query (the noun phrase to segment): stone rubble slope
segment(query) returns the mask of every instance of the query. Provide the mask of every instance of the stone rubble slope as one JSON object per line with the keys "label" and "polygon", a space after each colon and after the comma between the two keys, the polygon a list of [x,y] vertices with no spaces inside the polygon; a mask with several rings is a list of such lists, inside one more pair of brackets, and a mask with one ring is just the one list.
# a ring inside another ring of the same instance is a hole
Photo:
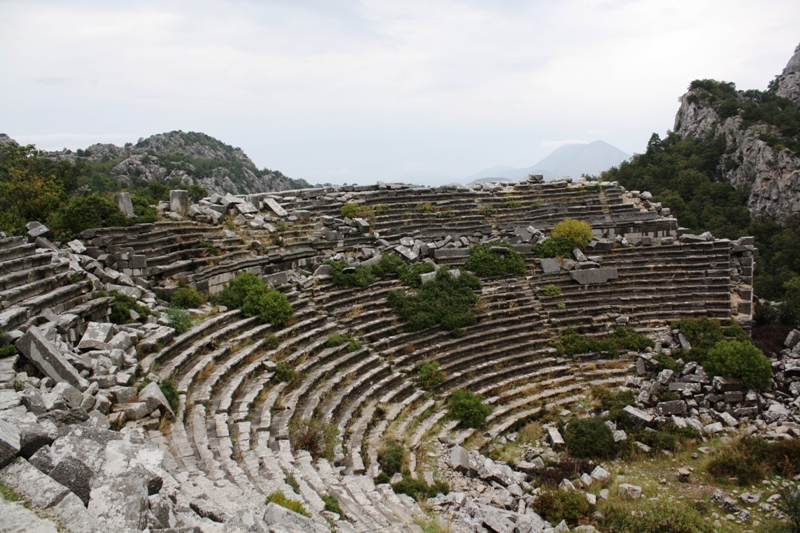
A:
{"label": "stone rubble slope", "polygon": [[[418,531],[424,515],[418,503],[372,480],[378,474],[377,455],[385,439],[396,438],[410,445],[411,476],[434,481],[426,443],[441,442],[440,460],[466,441],[484,445],[543,408],[569,409],[594,385],[645,387],[649,374],[632,376],[628,364],[596,354],[574,358],[555,355],[550,342],[571,325],[601,334],[623,323],[653,333],[681,316],[728,317],[749,328],[752,312],[753,239],[730,241],[688,234],[647,192],[627,191],[612,183],[543,182],[534,176],[524,183],[426,188],[384,184],[233,196],[215,194],[193,205],[184,191],[172,191],[171,201],[159,206],[164,222],[84,231],[77,239],[57,247],[45,226],[32,222],[25,237],[0,237],[0,328],[21,354],[0,361],[0,477],[72,532],[81,523],[118,531],[251,531]],[[407,331],[386,302],[386,293],[403,287],[396,279],[383,279],[364,289],[334,287],[326,260],[345,260],[353,267],[376,264],[385,253],[396,253],[405,260],[462,269],[472,244],[512,243],[530,266],[525,276],[484,279],[477,322],[456,338],[441,330]],[[540,531],[551,527],[530,512],[531,495],[519,474],[485,461],[488,496],[462,478],[456,495],[430,502],[467,530]],[[261,324],[238,311],[209,307],[190,311],[197,317],[191,330],[177,336],[164,316],[170,294],[181,284],[215,294],[239,271],[254,272],[288,296],[296,315],[284,325]],[[595,235],[586,252],[560,262],[532,257],[531,244],[544,240],[554,224],[568,216],[590,221]],[[315,418],[336,425],[344,443],[332,462],[291,449],[287,428],[293,417]],[[459,387],[482,393],[493,410],[480,434],[446,419],[445,398]],[[130,324],[109,323],[112,291],[132,297],[150,316],[131,310]],[[416,380],[416,367],[424,361],[438,361],[447,378],[427,396]],[[719,406],[711,382],[685,402],[700,422]],[[263,501],[276,490],[304,504],[311,519]],[[766,420],[773,398],[795,415],[796,406],[762,394],[746,417]],[[278,360],[293,365],[299,377],[293,385],[273,380]],[[158,386],[170,379],[181,398],[174,411]],[[23,480],[32,475],[51,488],[42,500]],[[343,332],[359,342],[359,347],[329,345],[328,340]],[[336,497],[346,517],[326,511],[322,495]],[[351,202],[360,207],[356,218],[341,217],[341,208]],[[745,399],[726,404],[724,411],[751,408]],[[641,396],[641,411],[658,407],[657,399]],[[558,286],[561,296],[548,296],[542,287]],[[117,200],[123,210],[127,204],[124,192]]]}

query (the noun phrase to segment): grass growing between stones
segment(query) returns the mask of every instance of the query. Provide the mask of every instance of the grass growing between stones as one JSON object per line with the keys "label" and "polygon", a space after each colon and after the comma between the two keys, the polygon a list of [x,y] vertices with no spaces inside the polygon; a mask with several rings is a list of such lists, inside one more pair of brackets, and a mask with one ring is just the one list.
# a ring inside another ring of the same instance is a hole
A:
{"label": "grass growing between stones", "polygon": [[274,503],[307,517],[311,517],[310,513],[306,510],[300,501],[289,499],[281,491],[275,491],[267,497],[265,504]]}

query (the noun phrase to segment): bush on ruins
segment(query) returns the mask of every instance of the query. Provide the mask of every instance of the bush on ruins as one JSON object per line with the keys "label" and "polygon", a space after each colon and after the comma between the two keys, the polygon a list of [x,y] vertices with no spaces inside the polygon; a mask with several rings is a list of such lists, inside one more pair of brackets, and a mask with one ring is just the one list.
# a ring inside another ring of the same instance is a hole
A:
{"label": "bush on ruins", "polygon": [[526,267],[524,259],[510,244],[505,243],[496,245],[507,249],[507,252],[497,253],[491,249],[495,246],[489,246],[478,244],[472,246],[470,250],[469,256],[464,266],[465,269],[474,272],[480,276],[498,276],[512,274],[517,275],[521,274],[525,271]]}
{"label": "bush on ruins", "polygon": [[551,237],[556,239],[561,238],[569,240],[574,247],[582,248],[588,244],[592,239],[592,229],[588,222],[569,218],[555,224],[551,232]]}
{"label": "bush on ruins", "polygon": [[240,272],[213,301],[231,308],[240,308],[243,314],[248,317],[257,316],[262,323],[283,324],[293,315],[294,310],[284,294],[272,289],[262,280],[252,273]]}
{"label": "bush on ruins", "polygon": [[490,407],[483,403],[481,396],[466,390],[460,389],[455,391],[450,395],[449,402],[449,411],[452,417],[460,421],[465,427],[474,428],[478,428],[482,426],[490,412]]}

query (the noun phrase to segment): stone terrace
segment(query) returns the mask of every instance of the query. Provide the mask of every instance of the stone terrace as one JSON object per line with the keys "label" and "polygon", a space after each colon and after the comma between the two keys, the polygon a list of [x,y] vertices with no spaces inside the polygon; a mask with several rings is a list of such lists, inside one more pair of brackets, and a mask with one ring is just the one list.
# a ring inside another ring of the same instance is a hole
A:
{"label": "stone terrace", "polygon": [[[55,321],[62,342],[76,343],[88,321],[104,320],[111,298],[98,298],[98,289],[120,290],[140,298],[167,298],[181,280],[203,291],[218,292],[238,271],[256,272],[288,296],[296,315],[284,325],[260,324],[234,310],[205,315],[181,336],[160,338],[137,352],[141,376],[175,382],[181,403],[170,425],[145,428],[147,436],[167,454],[163,465],[175,479],[236,490],[237,498],[261,503],[274,490],[301,501],[312,514],[308,531],[327,526],[322,495],[336,496],[348,520],[334,519],[338,531],[419,531],[420,507],[408,497],[394,494],[388,485],[375,485],[378,451],[387,437],[409,446],[411,475],[433,482],[434,471],[427,444],[435,440],[479,447],[545,408],[568,408],[580,401],[590,385],[624,385],[628,362],[599,354],[573,358],[557,357],[551,343],[566,327],[576,327],[587,334],[601,334],[622,323],[647,331],[684,316],[732,318],[749,327],[752,297],[753,248],[751,238],[735,242],[687,234],[647,193],[627,192],[612,183],[588,184],[534,180],[512,185],[487,184],[473,189],[455,186],[424,189],[393,184],[317,189],[204,200],[199,206],[224,214],[216,225],[173,216],[173,221],[119,228],[87,229],[71,251],[42,248],[16,237],[0,239],[0,327],[15,339],[30,327]],[[322,263],[327,259],[374,263],[381,253],[395,252],[410,262],[426,259],[456,268],[464,264],[470,244],[511,241],[525,256],[529,267],[524,276],[483,279],[476,322],[457,338],[436,328],[409,333],[385,300],[387,292],[403,288],[398,280],[381,280],[363,289],[334,287]],[[566,216],[590,221],[595,234],[588,257],[555,264],[533,258],[530,245]],[[332,463],[291,449],[288,425],[296,417],[320,419],[338,426],[343,445]],[[445,400],[456,388],[480,392],[494,409],[480,433],[446,419]],[[415,369],[425,361],[437,361],[447,378],[427,394],[418,384]],[[277,362],[291,363],[298,376],[291,384],[273,380]],[[342,219],[339,211],[347,202],[361,205],[363,218]],[[332,346],[327,340],[343,332],[360,344]],[[115,422],[143,428],[141,420],[116,414]],[[558,286],[561,295],[547,297],[544,287]]]}

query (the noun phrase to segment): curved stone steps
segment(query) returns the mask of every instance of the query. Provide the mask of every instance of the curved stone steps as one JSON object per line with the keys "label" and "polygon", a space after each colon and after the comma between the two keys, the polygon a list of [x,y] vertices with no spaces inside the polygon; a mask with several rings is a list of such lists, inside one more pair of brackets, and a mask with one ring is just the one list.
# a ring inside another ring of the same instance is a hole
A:
{"label": "curved stone steps", "polygon": [[3,274],[0,277],[0,291],[6,291],[39,280],[47,279],[67,271],[70,264],[66,261],[54,262],[45,254],[41,254],[48,259],[44,264],[27,268],[20,264],[20,270],[13,269],[12,261],[0,263],[0,270]]}

